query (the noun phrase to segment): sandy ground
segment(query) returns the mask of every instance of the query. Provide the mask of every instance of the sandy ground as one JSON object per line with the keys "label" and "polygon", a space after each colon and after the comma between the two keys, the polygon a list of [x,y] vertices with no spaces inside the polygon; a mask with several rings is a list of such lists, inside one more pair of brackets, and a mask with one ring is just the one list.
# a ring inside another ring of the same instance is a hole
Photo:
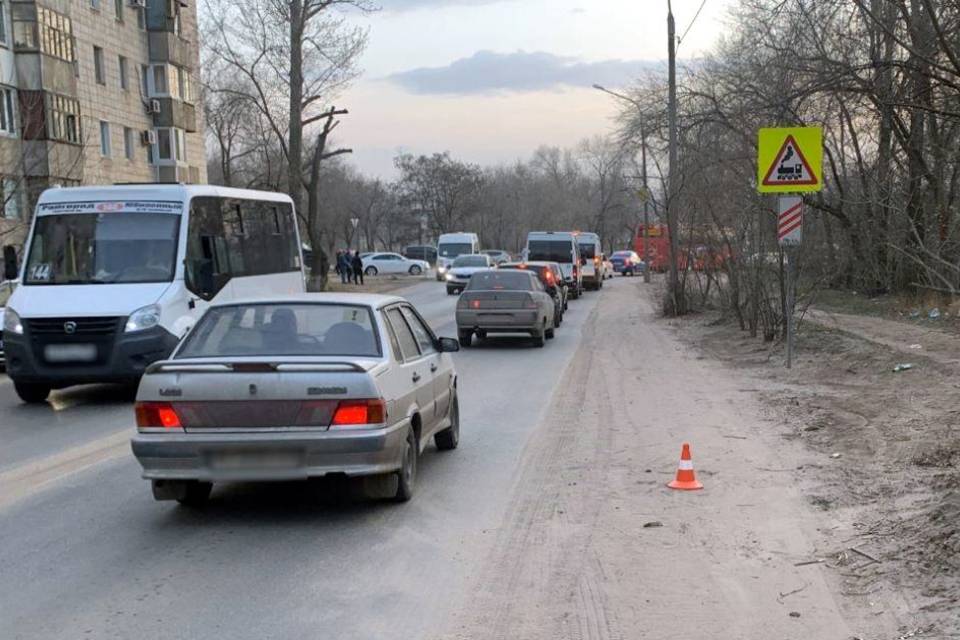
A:
{"label": "sandy ground", "polygon": [[[869,626],[872,618],[898,629],[893,637],[960,638],[960,460],[960,390],[956,364],[960,359],[960,344],[948,331],[883,318],[812,311],[800,328],[796,366],[789,372],[783,368],[782,345],[765,345],[708,315],[683,322],[679,335],[725,363],[733,376],[750,375],[762,401],[781,424],[784,443],[802,443],[809,458],[793,476],[806,501],[829,519],[814,538],[815,558],[823,560],[832,589],[840,595],[846,617]],[[910,363],[913,369],[894,373],[895,365]],[[862,638],[889,637],[876,634],[856,634]]]}
{"label": "sandy ground", "polygon": [[[528,442],[513,484],[513,498],[482,564],[476,567],[468,594],[454,606],[442,638],[553,639],[717,638],[732,639],[896,638],[915,623],[894,591],[872,594],[869,602],[857,595],[843,595],[834,566],[810,561],[829,556],[845,536],[833,512],[822,510],[808,495],[807,465],[832,466],[839,473],[848,462],[810,451],[781,413],[770,411],[764,401],[785,389],[784,385],[704,355],[699,347],[684,344],[702,329],[677,337],[677,327],[656,317],[640,279],[629,284],[605,289],[579,349],[555,393],[553,404]],[[664,487],[674,474],[683,441],[691,442],[698,475],[707,488],[700,492],[677,492]],[[853,566],[866,559],[848,558]]]}
{"label": "sandy ground", "polygon": [[[332,292],[371,293],[381,294],[392,293],[411,287],[426,280],[432,280],[434,275],[430,274],[422,276],[394,275],[372,276],[365,276],[363,285],[359,285],[351,283],[342,284],[338,275],[332,273],[328,283],[328,291]],[[438,290],[442,287],[442,283],[437,283]]]}

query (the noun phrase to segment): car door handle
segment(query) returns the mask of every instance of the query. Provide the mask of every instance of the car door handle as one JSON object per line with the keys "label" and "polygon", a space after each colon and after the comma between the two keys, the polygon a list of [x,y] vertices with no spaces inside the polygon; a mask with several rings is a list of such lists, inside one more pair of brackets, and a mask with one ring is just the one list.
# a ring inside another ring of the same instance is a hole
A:
{"label": "car door handle", "polygon": [[416,372],[414,372],[412,378],[412,379],[414,383],[418,382],[421,378],[420,374]]}
{"label": "car door handle", "polygon": [[433,363],[430,366],[430,371],[432,372],[436,372],[438,368],[437,364]]}

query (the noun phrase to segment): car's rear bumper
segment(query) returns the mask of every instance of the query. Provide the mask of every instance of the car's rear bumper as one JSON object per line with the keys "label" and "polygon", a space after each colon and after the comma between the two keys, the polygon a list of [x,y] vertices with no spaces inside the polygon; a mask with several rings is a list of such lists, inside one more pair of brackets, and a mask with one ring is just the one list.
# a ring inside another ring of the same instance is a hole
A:
{"label": "car's rear bumper", "polygon": [[490,332],[528,332],[539,328],[538,312],[533,310],[505,310],[501,311],[480,312],[474,311],[458,311],[456,315],[458,330],[484,330]]}
{"label": "car's rear bumper", "polygon": [[276,481],[305,479],[335,473],[358,476],[392,472],[401,466],[409,420],[403,420],[389,427],[378,429],[347,429],[318,432],[272,433],[181,433],[137,434],[131,441],[132,451],[143,468],[142,477],[146,479],[218,481]]}

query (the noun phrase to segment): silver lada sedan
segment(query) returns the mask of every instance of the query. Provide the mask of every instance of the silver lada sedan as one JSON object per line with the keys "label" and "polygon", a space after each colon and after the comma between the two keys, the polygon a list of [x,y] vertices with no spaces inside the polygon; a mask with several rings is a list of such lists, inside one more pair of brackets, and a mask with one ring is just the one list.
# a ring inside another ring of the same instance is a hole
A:
{"label": "silver lada sedan", "polygon": [[449,353],[460,349],[457,340],[437,337],[410,303],[399,297],[350,294],[302,294],[290,297],[212,305],[168,360],[150,366],[140,382],[135,409],[138,431],[131,445],[157,500],[176,500],[186,504],[202,504],[209,496],[214,482],[306,479],[335,473],[361,477],[378,493],[405,502],[414,492],[418,458],[432,437],[440,450],[456,449],[460,435],[456,373]]}

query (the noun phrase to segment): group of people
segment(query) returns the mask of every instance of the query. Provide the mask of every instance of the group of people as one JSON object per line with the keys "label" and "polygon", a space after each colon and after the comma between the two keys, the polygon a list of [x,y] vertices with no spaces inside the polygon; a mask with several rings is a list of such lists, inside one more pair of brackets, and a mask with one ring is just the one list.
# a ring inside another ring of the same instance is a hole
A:
{"label": "group of people", "polygon": [[352,282],[355,284],[364,284],[363,275],[363,263],[359,250],[352,253],[349,249],[344,251],[337,251],[336,256],[336,263],[335,267],[336,273],[340,275],[342,284],[346,284]]}

